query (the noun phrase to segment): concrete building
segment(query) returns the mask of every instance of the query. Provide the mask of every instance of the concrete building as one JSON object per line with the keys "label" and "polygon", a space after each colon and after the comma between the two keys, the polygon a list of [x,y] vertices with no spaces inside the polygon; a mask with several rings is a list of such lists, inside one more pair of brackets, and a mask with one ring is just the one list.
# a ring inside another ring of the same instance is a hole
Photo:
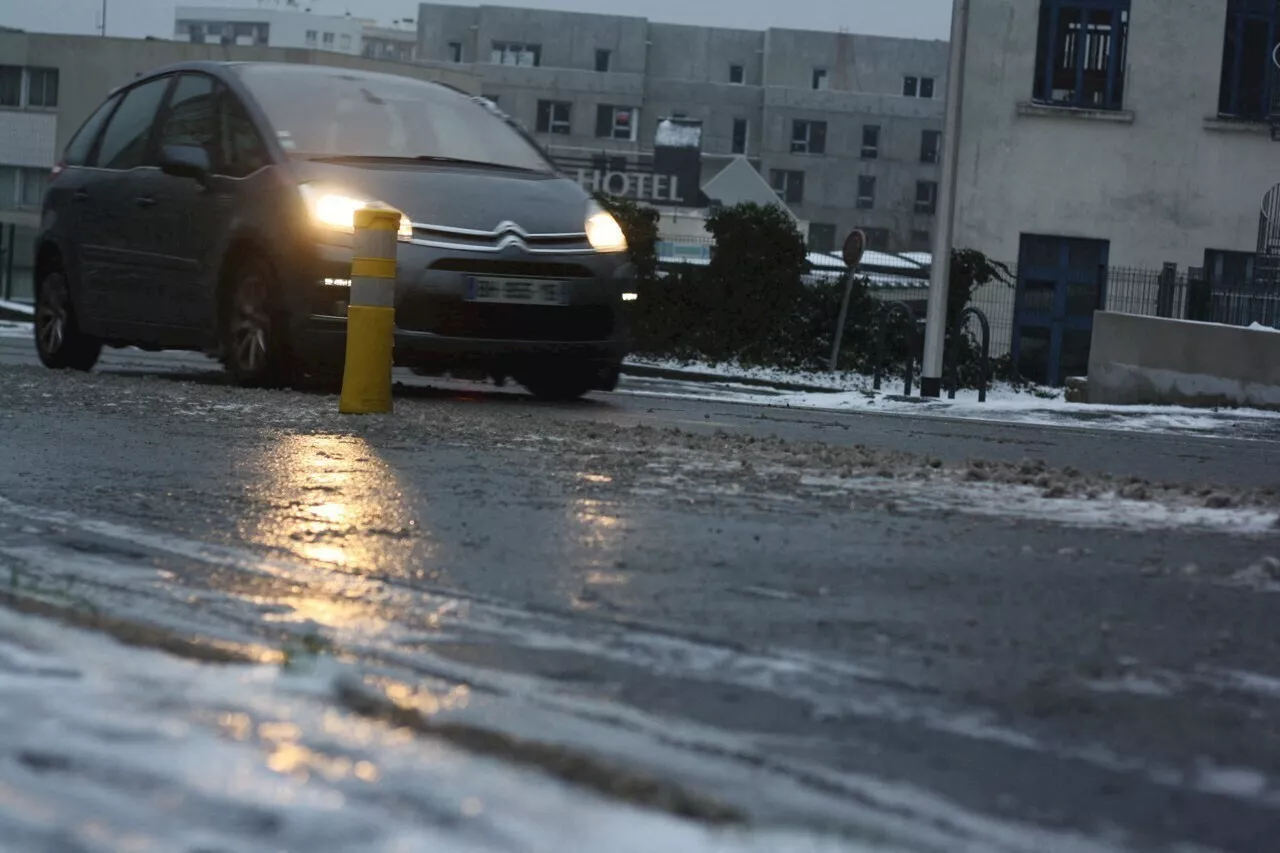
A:
{"label": "concrete building", "polygon": [[223,60],[300,62],[376,70],[429,80],[437,80],[479,94],[479,81],[464,68],[431,68],[420,65],[379,62],[358,56],[298,49],[184,43],[151,39],[143,40],[9,32],[0,32],[0,299],[29,299],[31,292],[32,243],[50,170],[76,130],[111,90],[154,68],[187,60]]}
{"label": "concrete building", "polygon": [[1222,0],[972,0],[962,105],[955,242],[1019,266],[1012,340],[1013,355],[1027,373],[1056,380],[1085,371],[1094,308],[1113,305],[1122,268],[1160,269],[1165,262],[1202,269],[1209,279],[1248,272],[1258,244],[1262,198],[1280,179],[1280,142],[1273,141],[1273,96],[1280,73],[1271,58],[1280,34],[1277,3]]}
{"label": "concrete building", "polygon": [[199,44],[218,44],[247,47],[254,46],[315,49],[354,55],[362,55],[362,21],[350,17],[313,14],[291,4],[286,8],[272,7],[245,8],[182,6],[175,10],[174,40]]}
{"label": "concrete building", "polygon": [[472,7],[427,3],[418,8],[419,61],[463,65],[482,77],[484,94],[526,125],[570,172],[589,164],[592,172],[645,174],[650,169],[654,138],[662,119],[697,121],[702,124],[702,187],[739,156],[745,156],[807,227],[815,249],[834,249],[855,226],[865,229],[876,248],[928,248],[935,203],[948,52],[947,43],[780,29],[759,31],[653,23],[644,18],[486,6]]}
{"label": "concrete building", "polygon": [[361,31],[362,46],[360,54],[367,58],[395,62],[412,62],[417,60],[417,35],[416,30],[382,27],[372,24],[365,24]]}

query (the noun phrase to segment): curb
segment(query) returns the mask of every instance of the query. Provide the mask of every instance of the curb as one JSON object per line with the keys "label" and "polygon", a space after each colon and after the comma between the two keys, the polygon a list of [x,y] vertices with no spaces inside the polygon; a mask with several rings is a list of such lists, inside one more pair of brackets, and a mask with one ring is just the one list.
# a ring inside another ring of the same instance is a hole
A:
{"label": "curb", "polygon": [[0,320],[7,321],[32,322],[34,318],[34,308],[29,308],[22,303],[8,302],[0,300]]}
{"label": "curb", "polygon": [[716,384],[730,383],[754,387],[794,392],[831,394],[844,393],[843,389],[795,383],[779,382],[755,378],[736,377],[698,371],[637,365],[624,363],[621,370],[622,374],[650,378],[657,378]]}

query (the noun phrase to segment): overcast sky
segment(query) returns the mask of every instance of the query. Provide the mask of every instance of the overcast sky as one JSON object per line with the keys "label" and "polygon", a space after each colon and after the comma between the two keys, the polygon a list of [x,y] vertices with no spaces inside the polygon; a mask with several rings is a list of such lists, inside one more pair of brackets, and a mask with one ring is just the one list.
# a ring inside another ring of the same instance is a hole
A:
{"label": "overcast sky", "polygon": [[[946,39],[949,31],[951,0],[722,0],[514,0],[510,2],[486,4],[638,15],[655,21],[763,29],[771,26],[824,30],[844,29],[853,32],[937,39]],[[35,31],[96,34],[103,0],[0,0],[0,25]],[[259,0],[209,0],[179,3],[174,0],[107,0],[107,35],[171,37],[176,5],[247,7],[260,6]],[[309,0],[314,12],[375,18],[385,25],[401,17],[415,18],[418,3],[413,0]],[[481,5],[475,0],[450,0],[455,5]],[[274,5],[276,0],[265,0],[261,5]]]}

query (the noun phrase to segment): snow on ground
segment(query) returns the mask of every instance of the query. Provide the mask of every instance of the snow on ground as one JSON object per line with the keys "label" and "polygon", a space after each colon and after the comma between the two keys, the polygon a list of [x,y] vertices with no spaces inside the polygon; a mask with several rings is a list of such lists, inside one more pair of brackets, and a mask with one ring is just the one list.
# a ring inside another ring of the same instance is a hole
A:
{"label": "snow on ground", "polygon": [[6,853],[53,850],[116,851],[234,850],[245,853],[285,850],[380,852],[557,850],[576,851],[886,851],[889,847],[858,845],[796,833],[716,829],[597,797],[537,774],[350,714],[330,704],[337,685],[354,672],[324,657],[292,666],[197,664],[0,609],[0,833]]}
{"label": "snow on ground", "polygon": [[0,320],[0,337],[29,338],[33,336],[32,323],[14,321]]}
{"label": "snow on ground", "polygon": [[32,304],[24,302],[18,302],[0,299],[0,309],[27,315],[34,315],[34,308]]}
{"label": "snow on ground", "polygon": [[[960,390],[953,401],[945,396],[937,401],[902,397],[903,384],[900,375],[883,376],[881,392],[871,391],[872,378],[861,374],[800,371],[642,359],[630,359],[632,364],[723,376],[726,382],[699,386],[690,382],[670,391],[648,386],[632,377],[622,391],[680,398],[746,403],[819,410],[880,412],[1056,426],[1073,426],[1124,431],[1212,432],[1242,424],[1280,427],[1280,412],[1251,409],[1222,410],[1171,406],[1128,406],[1083,404],[1066,402],[1061,389],[1033,387],[1018,388],[1003,382],[993,383],[984,402],[979,404],[976,390]],[[737,378],[832,388],[831,392],[791,392],[747,387],[734,383]]]}

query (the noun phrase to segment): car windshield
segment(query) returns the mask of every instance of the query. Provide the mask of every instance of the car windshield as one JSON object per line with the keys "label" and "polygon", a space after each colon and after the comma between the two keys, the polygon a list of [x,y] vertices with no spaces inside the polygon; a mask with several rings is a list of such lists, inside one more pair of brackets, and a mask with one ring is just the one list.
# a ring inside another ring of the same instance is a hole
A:
{"label": "car windshield", "polygon": [[263,108],[282,147],[292,155],[316,157],[419,158],[462,161],[541,172],[554,171],[541,152],[498,114],[465,95],[445,87],[407,78],[335,68],[245,65],[238,69],[243,81]]}

